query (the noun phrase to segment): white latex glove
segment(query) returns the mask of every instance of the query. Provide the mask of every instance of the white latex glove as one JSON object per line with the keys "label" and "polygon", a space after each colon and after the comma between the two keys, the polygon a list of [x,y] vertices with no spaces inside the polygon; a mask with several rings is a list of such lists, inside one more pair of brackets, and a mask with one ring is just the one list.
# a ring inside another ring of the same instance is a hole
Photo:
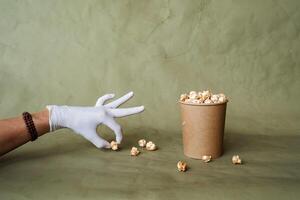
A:
{"label": "white latex glove", "polygon": [[116,142],[120,143],[122,139],[122,130],[120,125],[116,122],[114,118],[118,117],[122,117],[139,113],[144,110],[144,106],[135,107],[127,108],[116,108],[128,100],[133,96],[133,92],[129,92],[129,93],[114,101],[104,105],[105,101],[114,97],[114,94],[107,94],[99,98],[96,103],[95,107],[82,107],[64,106],[48,105],[47,108],[49,111],[49,119],[50,131],[54,131],[61,128],[70,128],[76,133],[81,135],[92,143],[98,148],[110,148],[110,143],[109,143],[98,135],[96,131],[97,126],[103,123],[115,132],[116,138]]}

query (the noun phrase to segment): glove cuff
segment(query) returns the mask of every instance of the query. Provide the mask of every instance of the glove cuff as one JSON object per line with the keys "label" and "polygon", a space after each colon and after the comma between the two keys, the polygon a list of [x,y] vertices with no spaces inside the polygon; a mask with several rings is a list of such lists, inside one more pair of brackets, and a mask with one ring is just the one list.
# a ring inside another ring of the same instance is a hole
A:
{"label": "glove cuff", "polygon": [[50,132],[52,132],[61,128],[63,128],[63,127],[59,125],[59,121],[61,117],[59,113],[59,111],[58,106],[54,105],[47,105],[46,108],[48,109],[49,113],[49,122]]}

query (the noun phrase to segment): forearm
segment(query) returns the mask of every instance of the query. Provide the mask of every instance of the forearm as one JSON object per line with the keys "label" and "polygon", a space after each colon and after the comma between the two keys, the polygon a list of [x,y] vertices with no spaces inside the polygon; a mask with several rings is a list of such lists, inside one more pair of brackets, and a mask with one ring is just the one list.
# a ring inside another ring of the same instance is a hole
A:
{"label": "forearm", "polygon": [[[21,115],[20,117],[12,118],[10,119],[0,120],[0,156],[30,141],[31,138],[23,119]],[[49,113],[47,109],[43,109],[45,110],[35,113],[32,114],[32,118],[36,128],[38,135],[40,136],[48,132],[49,132]]]}

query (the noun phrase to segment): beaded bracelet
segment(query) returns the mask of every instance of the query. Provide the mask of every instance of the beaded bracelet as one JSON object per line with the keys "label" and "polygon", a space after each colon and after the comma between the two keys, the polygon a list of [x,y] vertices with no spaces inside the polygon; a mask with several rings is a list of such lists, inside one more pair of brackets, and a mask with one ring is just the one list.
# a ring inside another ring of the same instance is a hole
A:
{"label": "beaded bracelet", "polygon": [[23,112],[22,115],[28,131],[30,133],[31,137],[31,141],[33,141],[37,139],[38,138],[38,134],[33,121],[32,118],[31,114],[27,112]]}

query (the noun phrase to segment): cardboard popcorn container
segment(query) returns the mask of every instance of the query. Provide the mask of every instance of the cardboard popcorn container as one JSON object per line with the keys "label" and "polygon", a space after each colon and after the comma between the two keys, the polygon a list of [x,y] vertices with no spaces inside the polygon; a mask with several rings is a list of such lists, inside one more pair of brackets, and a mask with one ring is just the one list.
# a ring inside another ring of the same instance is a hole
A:
{"label": "cardboard popcorn container", "polygon": [[220,103],[204,104],[194,104],[182,102],[180,101],[182,125],[183,143],[184,154],[189,157],[197,159],[201,159],[203,155],[211,155],[213,159],[221,156],[223,152],[223,141],[225,121],[226,111],[227,102]]}

